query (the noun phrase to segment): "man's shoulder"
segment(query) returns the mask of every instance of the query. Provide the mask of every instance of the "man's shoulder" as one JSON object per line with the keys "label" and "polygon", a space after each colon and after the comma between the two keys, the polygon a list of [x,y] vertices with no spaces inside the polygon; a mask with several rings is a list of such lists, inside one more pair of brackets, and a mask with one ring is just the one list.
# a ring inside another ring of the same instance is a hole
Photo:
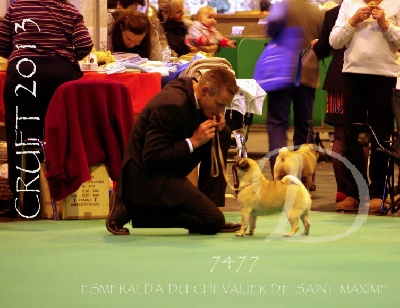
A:
{"label": "man's shoulder", "polygon": [[175,101],[176,102],[182,102],[189,99],[187,97],[194,97],[193,90],[193,83],[192,78],[188,77],[178,77],[171,81],[166,84],[158,94],[154,97],[153,101],[158,101],[159,104],[163,102],[167,103]]}

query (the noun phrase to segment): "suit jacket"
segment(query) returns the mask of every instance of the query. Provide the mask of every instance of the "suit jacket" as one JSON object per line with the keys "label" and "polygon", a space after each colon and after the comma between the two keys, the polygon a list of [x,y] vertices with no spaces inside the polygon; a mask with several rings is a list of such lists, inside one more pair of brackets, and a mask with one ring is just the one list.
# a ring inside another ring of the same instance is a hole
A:
{"label": "suit jacket", "polygon": [[199,124],[198,113],[193,88],[192,79],[186,77],[176,79],[170,82],[157,94],[147,104],[136,119],[128,141],[124,156],[122,171],[117,183],[117,194],[123,199],[133,203],[147,205],[170,206],[181,204],[189,197],[183,187],[189,183],[185,177],[198,163],[191,160],[191,153],[185,138],[190,138]]}
{"label": "suit jacket", "polygon": [[320,37],[318,41],[313,48],[315,53],[319,59],[324,59],[332,54],[332,59],[327,72],[323,87],[324,90],[329,91],[336,91],[341,92],[343,88],[343,81],[342,74],[343,64],[343,60],[345,48],[339,49],[334,49],[330,46],[329,41],[329,36],[331,31],[335,24],[338,14],[339,14],[340,6],[337,6],[330,10],[325,13],[325,17],[322,28]]}

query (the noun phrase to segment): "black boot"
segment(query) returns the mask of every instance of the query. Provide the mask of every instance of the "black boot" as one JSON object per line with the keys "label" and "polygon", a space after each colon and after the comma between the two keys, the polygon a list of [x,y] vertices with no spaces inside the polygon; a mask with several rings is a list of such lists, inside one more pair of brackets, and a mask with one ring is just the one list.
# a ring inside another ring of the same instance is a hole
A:
{"label": "black boot", "polygon": [[108,215],[106,219],[106,224],[107,230],[111,233],[115,235],[129,235],[130,233],[128,229],[123,227],[123,226],[130,221],[130,216],[124,205],[121,200],[117,197],[115,192],[112,192],[110,198],[110,210]]}

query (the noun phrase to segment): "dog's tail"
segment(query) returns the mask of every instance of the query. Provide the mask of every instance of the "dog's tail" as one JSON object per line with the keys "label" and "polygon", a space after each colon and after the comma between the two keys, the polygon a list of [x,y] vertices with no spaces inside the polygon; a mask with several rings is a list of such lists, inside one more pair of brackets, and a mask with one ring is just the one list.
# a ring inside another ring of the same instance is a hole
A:
{"label": "dog's tail", "polygon": [[281,183],[282,182],[286,184],[295,184],[300,186],[304,186],[304,184],[295,176],[291,175],[287,175],[285,176],[281,179]]}
{"label": "dog's tail", "polygon": [[287,175],[283,177],[281,181],[282,182],[289,185],[290,184],[298,185],[300,190],[302,190],[304,191],[304,195],[307,196],[307,205],[309,210],[311,207],[311,196],[304,185],[296,176],[291,175]]}
{"label": "dog's tail", "polygon": [[288,148],[286,147],[281,147],[283,148],[279,149],[278,155],[284,157],[286,157],[289,152],[290,152]]}

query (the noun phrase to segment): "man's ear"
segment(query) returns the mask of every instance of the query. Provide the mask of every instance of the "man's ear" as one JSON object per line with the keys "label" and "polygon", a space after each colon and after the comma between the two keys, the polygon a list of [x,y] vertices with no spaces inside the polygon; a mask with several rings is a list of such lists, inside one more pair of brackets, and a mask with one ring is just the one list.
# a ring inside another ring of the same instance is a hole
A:
{"label": "man's ear", "polygon": [[204,96],[208,93],[209,89],[210,88],[206,85],[205,85],[201,87],[201,92],[202,96]]}

